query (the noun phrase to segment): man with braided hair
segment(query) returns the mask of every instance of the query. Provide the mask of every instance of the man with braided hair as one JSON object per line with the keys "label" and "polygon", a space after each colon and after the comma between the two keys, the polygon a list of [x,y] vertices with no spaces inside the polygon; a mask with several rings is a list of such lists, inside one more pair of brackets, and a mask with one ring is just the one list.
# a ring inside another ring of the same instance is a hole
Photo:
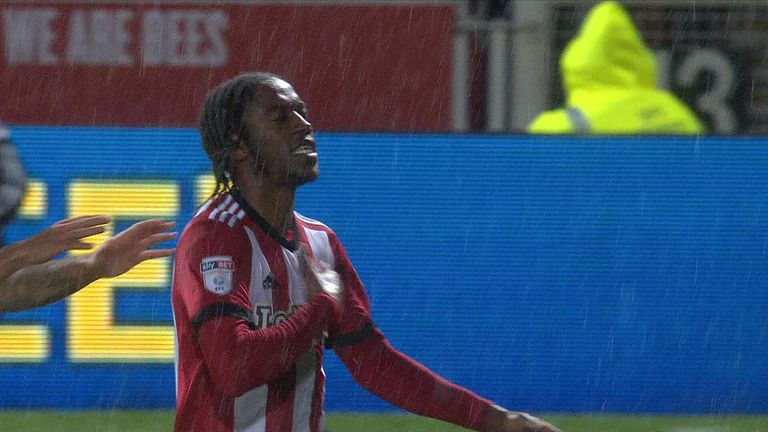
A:
{"label": "man with braided hair", "polygon": [[508,411],[440,377],[392,347],[372,321],[367,295],[340,241],[330,227],[294,212],[295,188],[318,178],[318,153],[306,106],[288,82],[272,73],[248,73],[222,83],[210,93],[204,105],[200,125],[204,149],[212,162],[217,184],[214,194],[186,227],[177,246],[172,297],[177,343],[177,398],[176,431],[320,432],[325,430],[323,409],[324,375],[322,368],[323,347],[332,347],[359,384],[380,397],[406,410],[480,431],[555,432],[557,428],[528,414]]}

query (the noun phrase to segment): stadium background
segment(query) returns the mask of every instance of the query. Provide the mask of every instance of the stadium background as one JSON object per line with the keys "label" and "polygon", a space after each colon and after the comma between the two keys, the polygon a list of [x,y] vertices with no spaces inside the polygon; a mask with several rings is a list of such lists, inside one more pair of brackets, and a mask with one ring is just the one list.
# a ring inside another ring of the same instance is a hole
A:
{"label": "stadium background", "polygon": [[[447,377],[505,405],[533,411],[562,413],[761,414],[768,412],[766,368],[766,272],[768,151],[762,138],[653,138],[573,139],[491,135],[400,133],[463,130],[456,116],[456,53],[452,31],[467,17],[451,3],[415,2],[409,5],[243,5],[236,2],[197,6],[177,2],[152,7],[122,2],[93,7],[79,2],[8,2],[3,4],[5,54],[2,75],[8,95],[0,114],[9,123],[32,182],[20,219],[11,227],[9,240],[20,239],[59,219],[88,212],[113,213],[117,230],[139,218],[161,216],[185,224],[209,187],[206,161],[192,124],[204,91],[219,80],[246,69],[271,69],[286,76],[307,99],[319,129],[340,131],[320,134],[322,180],[300,191],[298,209],[335,227],[372,296],[375,319],[396,346]],[[168,300],[169,262],[154,262],[118,279],[98,283],[69,300],[31,312],[3,315],[0,325],[0,406],[8,410],[173,408],[172,335]],[[165,19],[226,15],[229,24],[220,31],[230,50],[223,64],[193,64],[210,60],[159,53],[152,65],[137,43],[145,37],[135,21],[157,11]],[[392,408],[356,387],[331,354],[327,365],[329,410],[386,412]],[[67,44],[81,19],[85,38],[98,24],[122,20],[136,38],[124,45],[124,56],[115,56],[95,38],[90,50],[70,52]],[[9,11],[39,11],[23,17],[29,22],[47,22],[55,40],[47,47],[31,42],[11,57],[8,39]],[[468,66],[477,73],[485,69],[490,42],[477,32]],[[492,130],[492,105],[468,104],[466,117],[482,130]],[[283,33],[271,24],[288,13],[302,33]],[[745,131],[759,131],[760,120],[741,115],[737,124]],[[331,45],[343,61],[329,65],[324,54]],[[237,33],[255,22],[260,23],[258,35]],[[414,24],[393,29],[381,23],[406,21]],[[483,93],[473,86],[470,78],[470,102]],[[336,77],[362,85],[340,87]],[[293,43],[309,48],[294,56]],[[317,42],[312,34],[336,35]],[[555,79],[548,90],[556,101]]]}

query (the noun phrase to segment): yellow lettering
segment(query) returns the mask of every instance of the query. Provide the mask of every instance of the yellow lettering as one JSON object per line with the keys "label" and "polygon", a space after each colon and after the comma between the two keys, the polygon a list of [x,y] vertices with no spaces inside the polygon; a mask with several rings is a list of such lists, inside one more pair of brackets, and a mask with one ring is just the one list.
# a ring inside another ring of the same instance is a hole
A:
{"label": "yellow lettering", "polygon": [[40,219],[44,218],[47,212],[47,185],[39,180],[28,180],[27,182],[25,194],[18,212],[17,216],[22,219]]}
{"label": "yellow lettering", "polygon": [[0,330],[0,362],[42,362],[48,357],[50,350],[50,339],[47,326],[41,325],[1,325]]}
{"label": "yellow lettering", "polygon": [[[119,325],[114,323],[114,301],[113,290],[120,287],[146,288],[159,290],[167,288],[170,272],[170,259],[157,259],[142,263],[117,278],[96,281],[70,298],[68,305],[69,314],[68,325],[69,342],[67,347],[69,358],[76,362],[168,362],[174,358],[173,327],[168,325]],[[78,180],[69,185],[69,212],[71,217],[89,214],[107,214],[119,219],[138,219],[150,217],[174,218],[179,212],[179,188],[175,182],[166,181],[154,182],[94,181]],[[113,234],[114,227],[110,226],[106,233],[95,237],[95,243],[99,244]]]}
{"label": "yellow lettering", "polygon": [[[50,351],[50,338],[47,326],[43,325],[36,325],[10,324],[0,326],[0,362],[4,363],[17,362],[42,362],[48,358]],[[43,219],[47,212],[47,184],[37,180],[28,180],[25,195],[18,213],[19,219]]]}
{"label": "yellow lettering", "polygon": [[213,192],[215,187],[215,179],[213,175],[209,174],[202,175],[198,175],[195,180],[195,205],[198,206],[202,205],[207,200]]}

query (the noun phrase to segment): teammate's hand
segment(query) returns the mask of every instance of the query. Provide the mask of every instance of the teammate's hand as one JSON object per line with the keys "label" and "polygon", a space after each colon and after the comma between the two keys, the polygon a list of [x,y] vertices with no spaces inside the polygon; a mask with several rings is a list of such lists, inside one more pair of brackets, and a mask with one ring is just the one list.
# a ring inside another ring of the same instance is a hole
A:
{"label": "teammate's hand", "polygon": [[115,277],[124,273],[136,265],[146,260],[169,256],[173,254],[173,249],[149,249],[162,242],[171,240],[176,237],[176,232],[165,232],[173,227],[175,223],[154,219],[139,222],[101,244],[91,255],[93,264],[99,277]]}
{"label": "teammate's hand", "polygon": [[85,242],[84,238],[105,232],[105,225],[110,222],[110,217],[102,215],[95,216],[83,216],[60,221],[35,235],[17,243],[17,247],[23,256],[25,265],[41,264],[50,260],[60,253],[70,250],[87,250],[92,248],[91,244]]}
{"label": "teammate's hand", "polygon": [[526,413],[508,411],[495,405],[488,413],[485,422],[485,426],[482,432],[562,432],[557,427],[545,421]]}
{"label": "teammate's hand", "polygon": [[299,255],[299,264],[300,264],[309,295],[311,296],[319,292],[324,292],[333,297],[339,308],[343,308],[344,298],[344,288],[339,274],[324,263],[320,262],[309,256],[302,245]]}

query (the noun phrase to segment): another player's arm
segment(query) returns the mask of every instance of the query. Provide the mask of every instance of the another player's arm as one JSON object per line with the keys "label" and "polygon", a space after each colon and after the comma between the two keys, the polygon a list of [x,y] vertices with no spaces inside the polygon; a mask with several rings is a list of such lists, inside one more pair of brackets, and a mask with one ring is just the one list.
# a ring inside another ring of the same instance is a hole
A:
{"label": "another player's arm", "polygon": [[0,249],[0,312],[11,312],[39,307],[61,299],[76,292],[99,278],[118,276],[144,260],[171,255],[172,249],[149,250],[156,244],[173,238],[175,234],[163,232],[173,227],[172,223],[156,220],[139,222],[123,232],[108,240],[91,253],[59,259],[51,259],[62,252],[75,249],[91,249],[90,245],[83,240],[87,237],[104,232],[104,225],[110,221],[107,216],[87,216],[59,222],[33,237]]}
{"label": "another player's arm", "polygon": [[0,312],[12,312],[35,308],[54,302],[74,293],[99,278],[92,260],[85,256],[77,256],[26,267],[16,272],[0,284]]}

